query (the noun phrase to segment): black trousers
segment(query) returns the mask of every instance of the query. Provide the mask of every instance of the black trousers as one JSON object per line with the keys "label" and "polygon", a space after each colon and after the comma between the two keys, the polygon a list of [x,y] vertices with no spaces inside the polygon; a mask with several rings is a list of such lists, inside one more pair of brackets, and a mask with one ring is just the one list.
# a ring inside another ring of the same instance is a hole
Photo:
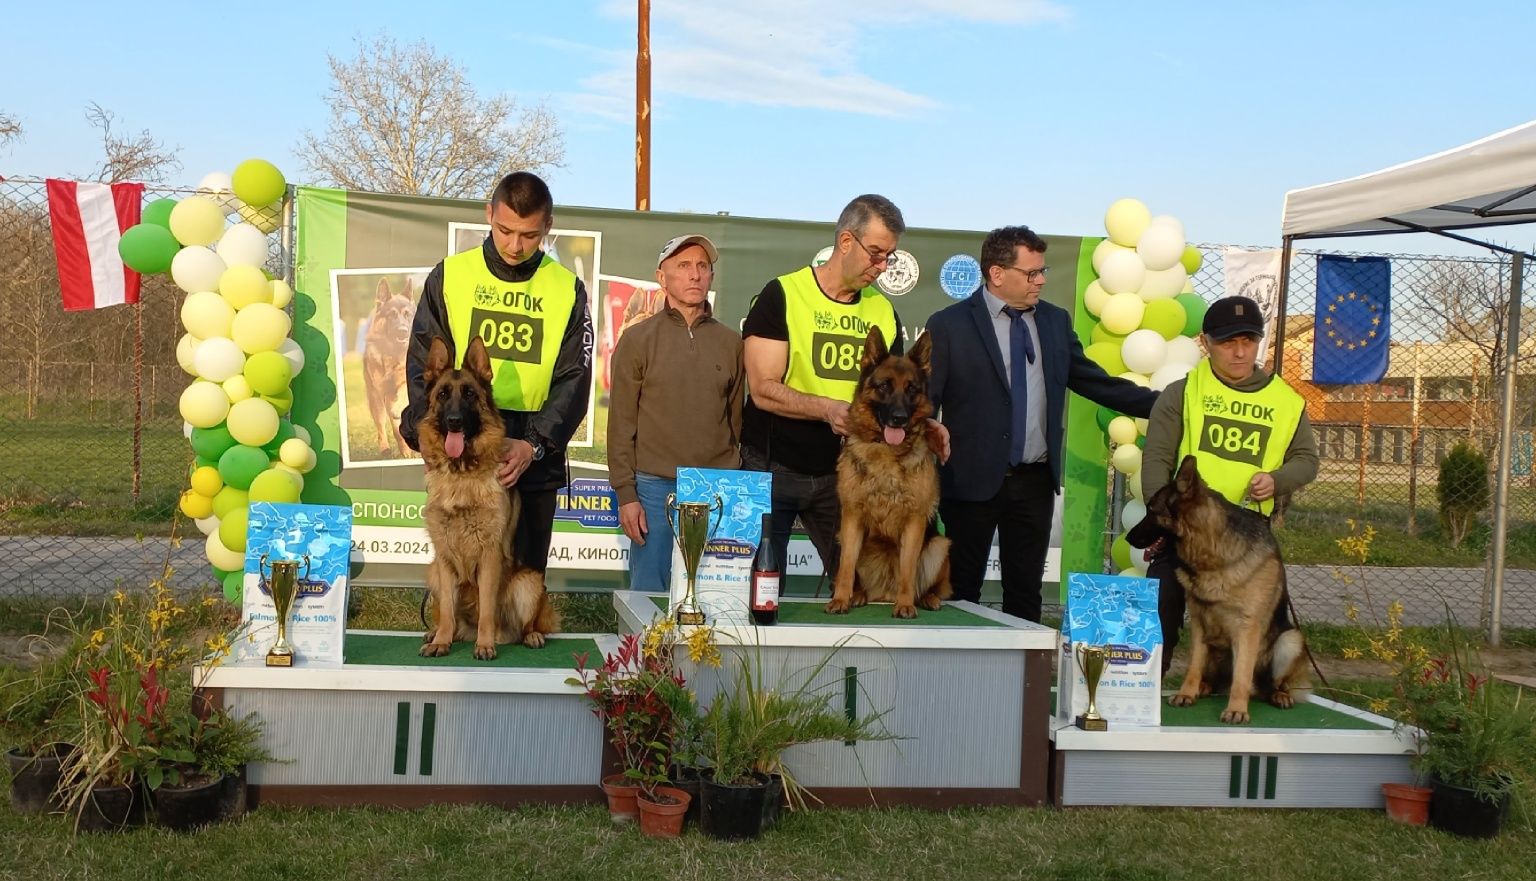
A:
{"label": "black trousers", "polygon": [[955,598],[979,603],[992,539],[998,535],[1003,599],[1002,612],[1039,623],[1042,609],[1042,581],[1051,530],[1056,488],[1053,472],[1045,462],[1011,467],[995,497],[981,502],[941,500],[940,511],[950,543],[951,580]]}
{"label": "black trousers", "polygon": [[558,489],[526,491],[513,486],[509,491],[518,494],[521,504],[520,515],[513,534],[513,550],[518,562],[542,573],[546,571],[551,541]]}
{"label": "black trousers", "polygon": [[[1147,566],[1147,577],[1159,581],[1159,600],[1158,607],[1163,640],[1162,672],[1165,676],[1169,671],[1174,650],[1178,645],[1186,609],[1184,588],[1177,578],[1178,559],[1173,535],[1165,535],[1163,549]],[[1133,549],[1133,553],[1141,552]]]}
{"label": "black trousers", "polygon": [[771,543],[781,567],[788,569],[787,549],[793,525],[797,515],[821,559],[829,579],[835,579],[839,561],[840,503],[836,486],[837,477],[835,472],[820,476],[803,474],[769,462],[762,452],[750,447],[742,447],[743,469],[769,472],[772,477],[771,499],[772,529]]}

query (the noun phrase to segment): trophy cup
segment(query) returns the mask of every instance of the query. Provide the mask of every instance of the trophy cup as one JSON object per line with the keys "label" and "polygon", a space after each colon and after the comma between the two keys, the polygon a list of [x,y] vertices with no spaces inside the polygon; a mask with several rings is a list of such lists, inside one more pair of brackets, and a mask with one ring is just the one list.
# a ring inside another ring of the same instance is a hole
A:
{"label": "trophy cup", "polygon": [[[274,605],[278,635],[276,641],[266,656],[266,667],[293,667],[295,653],[286,636],[286,626],[297,593],[299,560],[272,560],[269,566],[267,554],[262,553],[259,563],[260,575],[266,583]],[[306,579],[309,572],[309,556],[305,554],[303,560]]]}
{"label": "trophy cup", "polygon": [[[701,625],[705,623],[705,615],[696,603],[696,580],[703,551],[711,534],[718,527],[723,514],[723,498],[717,494],[713,504],[704,502],[677,503],[675,494],[669,494],[666,503],[667,516],[673,527],[675,540],[681,552],[687,580],[686,594],[675,610],[678,624]],[[718,512],[713,526],[708,522],[711,509]]]}
{"label": "trophy cup", "polygon": [[1087,731],[1106,731],[1108,727],[1107,721],[1099,713],[1096,706],[1096,692],[1107,660],[1108,646],[1091,646],[1080,644],[1075,647],[1075,659],[1085,678],[1088,698],[1088,705],[1085,713],[1078,715],[1075,720],[1076,728]]}

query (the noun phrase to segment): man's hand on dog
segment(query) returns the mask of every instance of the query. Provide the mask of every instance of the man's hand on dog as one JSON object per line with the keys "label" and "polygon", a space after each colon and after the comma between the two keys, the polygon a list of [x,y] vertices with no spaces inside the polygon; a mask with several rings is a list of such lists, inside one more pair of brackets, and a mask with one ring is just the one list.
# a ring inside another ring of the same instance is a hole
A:
{"label": "man's hand on dog", "polygon": [[1270,473],[1258,472],[1250,481],[1247,492],[1250,499],[1261,502],[1268,500],[1274,496],[1275,491],[1274,478]]}
{"label": "man's hand on dog", "polygon": [[847,419],[850,408],[850,403],[827,399],[826,412],[822,418],[832,427],[835,434],[841,437],[848,437]]}
{"label": "man's hand on dog", "polygon": [[634,543],[643,546],[648,532],[648,526],[646,517],[643,507],[639,501],[621,504],[619,512],[620,525],[625,535]]}
{"label": "man's hand on dog", "polygon": [[950,444],[950,435],[948,429],[941,423],[930,417],[927,421],[926,435],[928,444],[931,450],[938,458],[940,464],[946,463],[951,454]]}
{"label": "man's hand on dog", "polygon": [[497,481],[505,487],[513,487],[527,469],[532,460],[533,446],[523,439],[506,439],[503,443],[502,461],[496,472]]}

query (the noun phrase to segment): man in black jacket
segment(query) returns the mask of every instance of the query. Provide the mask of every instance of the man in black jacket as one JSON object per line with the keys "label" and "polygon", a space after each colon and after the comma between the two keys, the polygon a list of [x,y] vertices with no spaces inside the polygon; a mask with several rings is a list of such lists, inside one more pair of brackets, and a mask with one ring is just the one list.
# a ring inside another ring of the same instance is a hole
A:
{"label": "man in black jacket", "polygon": [[502,414],[507,436],[497,478],[521,499],[521,513],[513,540],[517,560],[542,572],[546,569],[558,488],[567,484],[566,446],[587,412],[591,382],[592,328],[587,293],[581,280],[540,250],[553,224],[553,201],[547,185],[534,174],[518,171],[501,180],[485,210],[492,231],[480,247],[452,255],[437,265],[426,280],[415,315],[407,361],[408,404],[401,416],[401,435],[409,446],[419,450],[417,425],[426,411],[424,367],[433,337],[442,337],[455,352],[455,366],[460,366],[471,333],[485,340],[492,360],[494,401]]}

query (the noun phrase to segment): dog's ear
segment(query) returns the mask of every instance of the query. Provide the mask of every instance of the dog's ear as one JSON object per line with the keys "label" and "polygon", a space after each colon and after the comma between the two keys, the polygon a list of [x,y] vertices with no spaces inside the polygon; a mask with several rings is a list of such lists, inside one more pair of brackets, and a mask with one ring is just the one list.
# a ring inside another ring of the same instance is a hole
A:
{"label": "dog's ear", "polygon": [[1202,484],[1197,467],[1195,455],[1186,455],[1180,466],[1175,478],[1174,485],[1176,490],[1180,495],[1185,497],[1193,495],[1198,491]]}
{"label": "dog's ear", "polygon": [[415,281],[412,277],[406,276],[405,283],[402,293],[402,295],[413,301],[415,300]]}
{"label": "dog's ear", "polygon": [[376,287],[376,305],[381,305],[387,302],[392,296],[392,292],[388,284],[387,278],[381,277]]}
{"label": "dog's ear", "polygon": [[447,343],[440,337],[434,337],[429,350],[423,374],[424,384],[429,387],[440,375],[452,366],[452,354]]}
{"label": "dog's ear", "polygon": [[878,364],[887,357],[888,349],[881,330],[878,326],[871,326],[865,342],[861,363],[861,369],[866,370]]}
{"label": "dog's ear", "polygon": [[492,383],[493,377],[489,354],[482,338],[476,333],[472,339],[466,352],[464,367],[485,381],[488,385]]}
{"label": "dog's ear", "polygon": [[919,335],[918,339],[907,353],[908,357],[926,377],[930,372],[932,343],[930,335],[925,332]]}

